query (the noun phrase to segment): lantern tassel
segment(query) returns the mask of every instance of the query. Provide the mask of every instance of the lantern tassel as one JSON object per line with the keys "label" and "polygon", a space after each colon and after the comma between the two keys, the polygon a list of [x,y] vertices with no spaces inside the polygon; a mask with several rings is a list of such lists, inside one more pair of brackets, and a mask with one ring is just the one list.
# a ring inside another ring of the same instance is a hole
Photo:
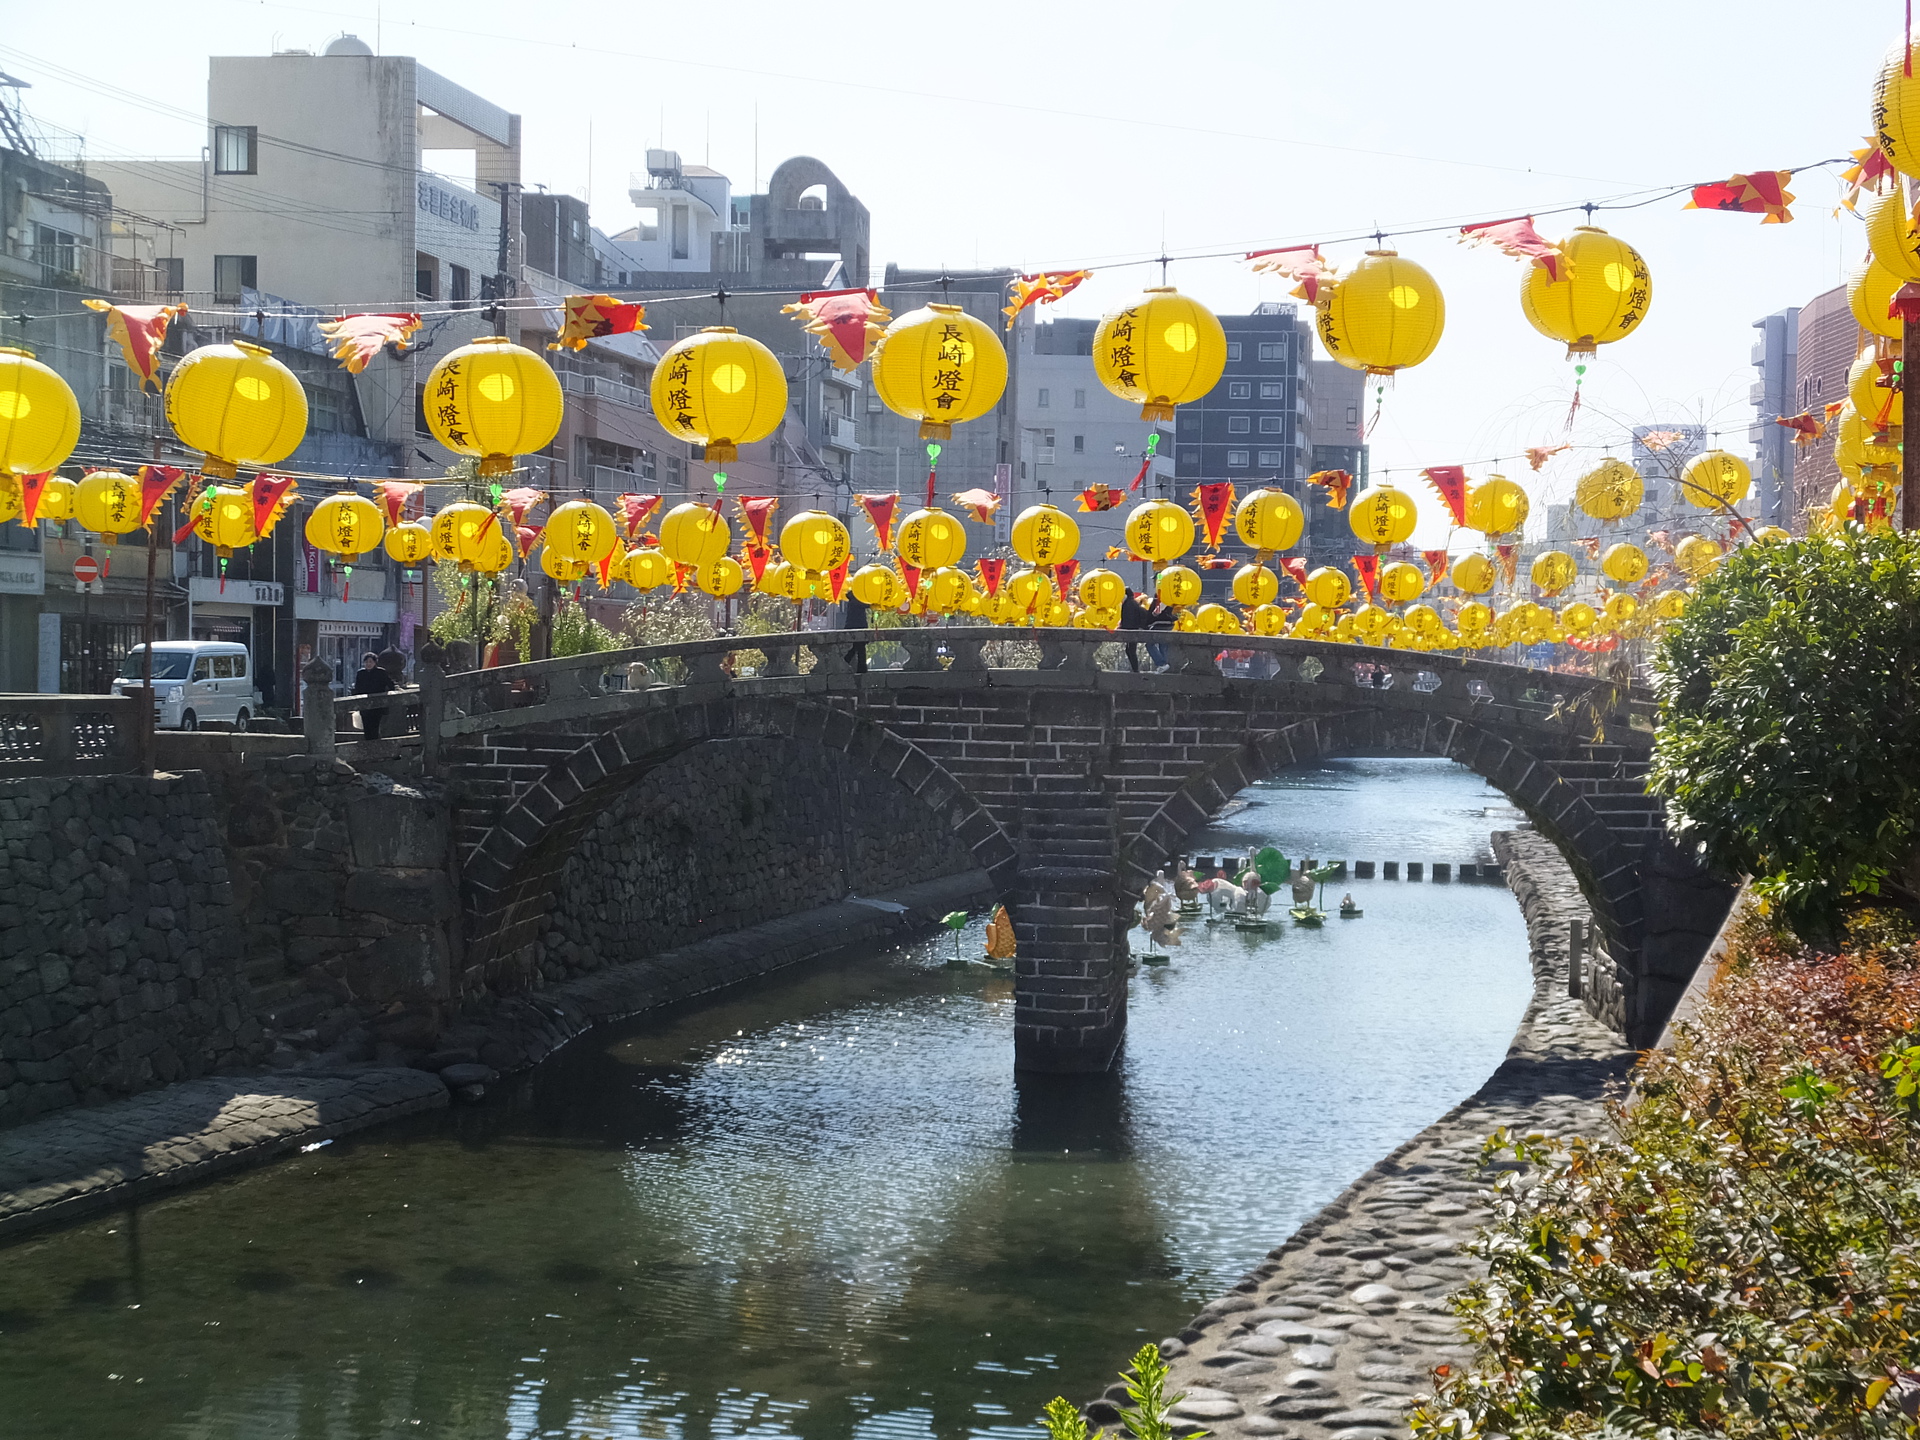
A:
{"label": "lantern tassel", "polygon": [[1576,380],[1574,392],[1565,423],[1565,431],[1570,435],[1577,414],[1582,405],[1582,387],[1587,366],[1583,363],[1575,366]]}
{"label": "lantern tassel", "polygon": [[1139,469],[1129,488],[1130,493],[1139,491],[1156,453],[1159,436],[1158,430],[1150,433]]}
{"label": "lantern tassel", "polygon": [[713,510],[717,516],[721,513],[724,502],[724,492],[728,477],[724,472],[717,470],[714,475],[715,499]]}
{"label": "lantern tassel", "polygon": [[1380,420],[1383,409],[1385,384],[1376,386],[1376,407],[1361,436],[1362,439],[1369,439]]}
{"label": "lantern tassel", "polygon": [[350,599],[350,589],[353,567],[350,562],[343,565],[344,577],[342,595],[343,602]]}
{"label": "lantern tassel", "polygon": [[942,452],[941,444],[929,442],[926,448],[929,466],[926,490],[925,507],[930,509],[934,506],[936,499],[936,476],[938,460]]}

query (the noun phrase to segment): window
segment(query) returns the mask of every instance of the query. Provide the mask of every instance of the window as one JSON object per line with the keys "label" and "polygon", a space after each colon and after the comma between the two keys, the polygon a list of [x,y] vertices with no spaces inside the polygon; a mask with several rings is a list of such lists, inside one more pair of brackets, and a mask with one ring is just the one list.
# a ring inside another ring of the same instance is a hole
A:
{"label": "window", "polygon": [[690,242],[689,213],[688,206],[672,206],[672,258],[682,260],[690,258]]}
{"label": "window", "polygon": [[884,408],[881,398],[876,390],[871,389],[867,392],[866,403],[867,413],[874,414],[880,413]]}
{"label": "window", "polygon": [[191,679],[198,682],[212,679],[212,657],[206,656],[200,656],[195,661]]}
{"label": "window", "polygon": [[1268,342],[1259,344],[1259,359],[1263,362],[1274,362],[1283,361],[1286,357],[1286,342]]}
{"label": "window", "polygon": [[1242,415],[1229,416],[1228,423],[1228,434],[1250,434],[1251,426],[1250,417]]}
{"label": "window", "polygon": [[1202,417],[1198,412],[1189,408],[1183,407],[1177,412],[1179,429],[1191,436],[1197,436],[1202,428]]}
{"label": "window", "polygon": [[1284,382],[1260,382],[1260,395],[1262,399],[1284,399]]}
{"label": "window", "polygon": [[1229,449],[1227,453],[1227,467],[1232,468],[1246,468],[1249,464],[1249,451],[1241,449]]}
{"label": "window", "polygon": [[1349,404],[1347,410],[1346,423],[1351,426],[1357,426],[1359,422],[1359,408],[1357,404]]}
{"label": "window", "polygon": [[156,261],[157,278],[162,292],[168,294],[178,294],[184,291],[184,259],[180,257],[162,257]]}
{"label": "window", "polygon": [[1261,434],[1283,434],[1284,424],[1284,417],[1280,415],[1264,415],[1260,417],[1259,428]]}
{"label": "window", "polygon": [[1240,342],[1227,342],[1227,359],[1230,364],[1241,360],[1242,347]]}
{"label": "window", "polygon": [[1079,455],[1085,454],[1085,435],[1075,435],[1073,438],[1072,450],[1074,454]]}
{"label": "window", "polygon": [[214,290],[216,301],[240,302],[242,289],[258,289],[257,255],[214,255]]}
{"label": "window", "polygon": [[233,657],[228,655],[213,656],[213,679],[234,679]]}
{"label": "window", "polygon": [[213,155],[215,174],[257,174],[257,126],[215,126],[214,131]]}
{"label": "window", "polygon": [[572,240],[576,243],[583,243],[585,239],[585,228],[583,222],[576,217],[570,220],[570,232]]}
{"label": "window", "polygon": [[1247,381],[1229,381],[1228,386],[1228,398],[1236,400],[1250,399],[1252,395],[1252,383]]}
{"label": "window", "polygon": [[76,246],[80,244],[75,235],[46,225],[35,225],[36,257],[46,277],[66,276],[76,274],[78,268]]}
{"label": "window", "polygon": [[433,300],[438,298],[438,262],[433,256],[420,252],[416,252],[416,297],[425,300]]}
{"label": "window", "polygon": [[656,242],[660,239],[659,207],[641,207],[639,211],[638,239],[644,242],[651,241]]}
{"label": "window", "polygon": [[1087,391],[1083,388],[1076,388],[1074,392],[1073,405],[1075,409],[1087,409]]}
{"label": "window", "polygon": [[449,272],[448,299],[455,302],[464,302],[472,299],[470,271],[465,267],[451,264]]}
{"label": "window", "polygon": [[1042,387],[1038,389],[1037,404],[1037,408],[1050,408],[1050,389],[1046,387]]}
{"label": "window", "polygon": [[1276,450],[1262,450],[1258,452],[1257,462],[1260,467],[1277,467],[1283,464],[1283,452]]}

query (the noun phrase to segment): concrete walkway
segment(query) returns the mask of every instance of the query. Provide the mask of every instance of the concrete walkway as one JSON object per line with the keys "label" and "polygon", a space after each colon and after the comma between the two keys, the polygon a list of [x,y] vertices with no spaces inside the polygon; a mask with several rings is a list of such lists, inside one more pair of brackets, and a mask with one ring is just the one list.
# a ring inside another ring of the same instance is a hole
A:
{"label": "concrete walkway", "polygon": [[[1221,1436],[1293,1437],[1297,1440],[1370,1440],[1407,1436],[1407,1412],[1429,1391],[1432,1368],[1469,1357],[1446,1298],[1482,1269],[1458,1248],[1484,1220],[1493,1172],[1480,1166],[1480,1142],[1498,1128],[1558,1135],[1597,1133],[1605,1123],[1603,1098],[1628,1073],[1633,1053],[1566,996],[1568,921],[1590,918],[1572,875],[1551,844],[1530,830],[1495,838],[1528,922],[1536,993],[1504,1063],[1476,1094],[1364,1174],[1228,1294],[1210,1303],[1179,1336],[1161,1342],[1174,1367],[1169,1389],[1187,1392],[1175,1415],[1184,1434],[1202,1427]],[[1116,1385],[1086,1408],[1090,1420],[1113,1427],[1124,1390]]]}

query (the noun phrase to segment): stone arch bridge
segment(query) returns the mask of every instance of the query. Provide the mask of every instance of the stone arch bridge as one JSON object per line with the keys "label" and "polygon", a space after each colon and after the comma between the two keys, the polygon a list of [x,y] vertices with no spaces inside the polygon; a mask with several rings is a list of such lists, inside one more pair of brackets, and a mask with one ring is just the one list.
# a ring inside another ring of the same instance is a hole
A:
{"label": "stone arch bridge", "polygon": [[[591,655],[447,676],[425,666],[423,764],[451,783],[462,863],[468,977],[498,990],[523,986],[569,850],[598,813],[653,768],[697,745],[730,738],[780,736],[837,750],[895,780],[952,828],[1009,906],[1016,930],[1016,1065],[1029,1070],[1101,1070],[1125,1032],[1127,916],[1143,885],[1226,800],[1252,782],[1324,756],[1389,753],[1446,756],[1473,770],[1504,794],[1564,853],[1592,905],[1600,933],[1586,1003],[1636,1045],[1652,1043],[1723,916],[1731,894],[1667,839],[1660,802],[1644,793],[1653,712],[1646,696],[1603,681],[1482,661],[1286,639],[1234,639],[1235,673],[1222,673],[1219,638],[1149,636],[1173,655],[1166,673],[1100,668],[1107,632],[1038,631],[1039,668],[996,667],[1010,637],[1004,629],[938,628],[740,637]],[[857,659],[884,642],[907,657],[897,668],[860,668]],[[636,660],[649,667],[642,684],[617,689]]]}

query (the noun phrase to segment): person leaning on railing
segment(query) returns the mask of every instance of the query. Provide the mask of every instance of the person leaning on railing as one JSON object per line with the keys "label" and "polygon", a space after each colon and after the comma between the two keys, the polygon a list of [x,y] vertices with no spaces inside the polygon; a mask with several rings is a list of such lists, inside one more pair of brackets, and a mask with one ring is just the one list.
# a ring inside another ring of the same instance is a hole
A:
{"label": "person leaning on railing", "polygon": [[[390,694],[396,687],[394,676],[380,664],[380,657],[374,652],[365,652],[362,668],[356,673],[352,689],[353,694],[370,696]],[[369,705],[361,710],[364,737],[368,740],[378,740],[381,724],[386,712],[386,705],[373,706]]]}

